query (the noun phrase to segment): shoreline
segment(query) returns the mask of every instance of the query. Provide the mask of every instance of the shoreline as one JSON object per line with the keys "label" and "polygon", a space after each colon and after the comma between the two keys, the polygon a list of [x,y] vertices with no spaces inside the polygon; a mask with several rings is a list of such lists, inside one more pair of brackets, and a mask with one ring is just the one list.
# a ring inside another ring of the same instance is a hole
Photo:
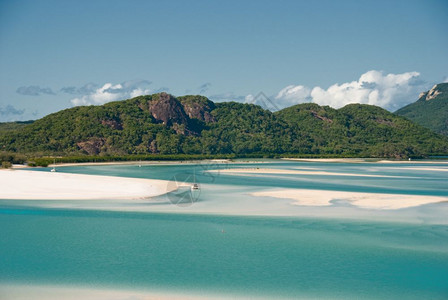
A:
{"label": "shoreline", "polygon": [[49,164],[48,167],[54,167],[77,166],[86,166],[117,165],[143,165],[141,166],[148,165],[165,165],[188,164],[195,164],[199,162],[208,162],[218,164],[223,164],[232,163],[232,161],[227,159],[217,160],[210,160],[204,159],[206,160],[194,160],[174,161],[170,160],[162,161],[164,160],[156,161],[131,161],[109,162],[97,162],[75,163],[71,163]]}
{"label": "shoreline", "polygon": [[417,159],[413,160],[391,160],[379,158],[280,158],[283,160],[291,161],[314,162],[342,163],[388,163],[411,164],[419,163],[430,164],[438,164],[436,163],[448,164],[448,159],[426,160],[421,160]]}
{"label": "shoreline", "polygon": [[[187,160],[165,160],[143,161],[130,160],[126,161],[93,162],[65,163],[50,164],[46,167],[84,166],[120,165],[165,165],[188,164],[195,164],[207,162],[218,164],[230,164],[253,163],[263,163],[270,160],[286,161],[309,162],[334,163],[373,163],[371,164],[380,163],[391,164],[395,163],[400,164],[448,164],[448,159],[428,160],[391,160],[375,158],[261,158],[257,159],[251,158],[233,158],[231,159],[209,159]],[[40,166],[32,167],[27,165],[13,164],[11,169],[36,168],[44,168]]]}
{"label": "shoreline", "polygon": [[0,173],[0,182],[2,182],[2,187],[0,190],[0,199],[7,200],[85,200],[108,199],[145,199],[162,195],[168,193],[177,189],[176,185],[170,184],[170,181],[162,180],[134,178],[107,176],[92,175],[65,173],[32,171],[28,170],[2,170]]}
{"label": "shoreline", "polygon": [[177,161],[169,160],[140,161],[121,161],[99,162],[62,163],[50,164],[46,167],[39,166],[33,167],[27,165],[13,164],[11,169],[38,168],[62,167],[73,166],[91,166],[114,165],[140,165],[144,166],[153,165],[178,165],[199,164],[203,163],[218,164],[230,164],[253,163],[265,163],[264,161],[258,160],[245,160],[243,157],[242,161],[237,161],[233,159],[214,159],[192,160],[181,160]]}
{"label": "shoreline", "polygon": [[[0,283],[0,294],[4,300],[58,300],[62,299],[69,300],[76,300],[80,299],[91,300],[121,300],[125,299],[142,300],[191,300],[198,299],[200,300],[213,299],[217,300],[230,298],[216,294],[204,295],[199,292],[188,291],[184,292],[179,291],[161,290],[145,290],[120,288],[92,287],[61,285],[48,285],[12,283]],[[234,299],[244,299],[237,296],[236,298],[232,297]]]}
{"label": "shoreline", "polygon": [[200,162],[209,162],[219,164],[234,163],[230,160],[205,160],[192,160],[176,161],[170,160],[162,161],[164,160],[148,161],[122,161],[100,162],[91,162],[69,163],[62,163],[50,164],[46,167],[38,166],[34,167],[26,165],[13,164],[11,169],[16,169],[31,168],[29,169],[38,168],[60,167],[73,166],[91,166],[114,165],[164,165],[189,164],[194,164]]}
{"label": "shoreline", "polygon": [[235,174],[272,174],[295,175],[312,175],[335,176],[365,177],[386,178],[415,178],[413,177],[397,176],[389,175],[367,174],[346,173],[332,172],[323,171],[305,170],[283,169],[261,168],[236,168],[234,169],[212,170],[206,171],[214,173],[218,172],[220,173]]}

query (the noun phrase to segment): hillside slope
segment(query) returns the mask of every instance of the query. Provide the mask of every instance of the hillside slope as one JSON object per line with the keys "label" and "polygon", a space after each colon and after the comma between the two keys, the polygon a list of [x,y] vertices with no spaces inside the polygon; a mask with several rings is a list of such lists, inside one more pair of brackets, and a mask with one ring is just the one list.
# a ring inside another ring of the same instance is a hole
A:
{"label": "hillside slope", "polygon": [[25,126],[34,122],[35,121],[29,120],[31,121],[25,121],[7,122],[0,122],[0,132],[15,130],[19,129]]}
{"label": "hillside slope", "polygon": [[[294,132],[300,132],[313,141],[311,148],[311,153],[331,153],[340,154],[349,153],[357,155],[375,157],[396,157],[426,155],[432,153],[447,153],[447,139],[434,133],[429,130],[376,106],[357,104],[350,104],[337,110],[327,106],[320,106],[316,104],[308,103],[290,107],[278,112],[277,115],[288,123]],[[303,142],[299,138],[296,142]]]}
{"label": "hillside slope", "polygon": [[185,96],[177,98],[164,92],[106,104],[101,106],[86,106],[67,109],[47,116],[21,128],[0,133],[0,147],[7,151],[37,155],[77,155],[82,154],[97,155],[159,154],[284,154],[349,155],[379,157],[401,157],[448,153],[448,138],[436,134],[403,118],[375,106],[352,104],[338,110],[309,103],[293,106],[274,113],[255,105],[233,102],[215,103],[202,96]]}
{"label": "hillside slope", "polygon": [[417,101],[406,106],[396,111],[395,113],[401,116],[403,116],[415,122],[438,133],[448,136],[448,83],[443,83],[436,85],[429,91],[422,93]]}

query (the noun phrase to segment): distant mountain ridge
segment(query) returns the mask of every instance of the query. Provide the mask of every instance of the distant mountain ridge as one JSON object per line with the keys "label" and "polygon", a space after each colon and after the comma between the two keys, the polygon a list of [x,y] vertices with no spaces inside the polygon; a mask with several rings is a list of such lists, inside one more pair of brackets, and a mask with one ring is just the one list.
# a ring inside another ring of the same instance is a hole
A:
{"label": "distant mountain ridge", "polygon": [[417,123],[438,133],[448,136],[448,83],[442,83],[433,86],[429,91],[424,92],[419,95],[419,99],[415,102],[408,105],[396,111],[396,114],[407,118]]}
{"label": "distant mountain ridge", "polygon": [[63,110],[49,115],[30,124],[15,129],[0,132],[0,146],[4,151],[8,151],[36,155],[81,155],[176,154],[293,154],[338,155],[372,157],[390,157],[399,158],[435,154],[448,153],[448,139],[379,107],[367,105],[353,104],[337,109],[310,103],[299,104],[273,113],[257,105],[234,102],[214,103],[205,97],[196,95],[176,97],[165,93],[161,93],[108,103],[100,106],[81,106]]}

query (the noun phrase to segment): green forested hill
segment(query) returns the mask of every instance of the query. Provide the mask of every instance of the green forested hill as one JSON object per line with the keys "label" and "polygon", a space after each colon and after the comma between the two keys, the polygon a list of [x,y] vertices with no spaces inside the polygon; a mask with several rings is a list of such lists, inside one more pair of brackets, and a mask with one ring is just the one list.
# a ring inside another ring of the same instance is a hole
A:
{"label": "green forested hill", "polygon": [[296,105],[278,112],[278,116],[289,124],[293,132],[299,132],[306,138],[302,140],[311,140],[311,153],[322,153],[351,154],[373,157],[398,157],[418,155],[427,155],[431,153],[446,153],[448,149],[447,139],[409,121],[393,114],[379,107],[359,104],[351,104],[337,110],[327,106],[322,107],[316,104],[309,103]]}
{"label": "green forested hill", "polygon": [[448,138],[436,134],[403,118],[375,106],[352,104],[338,110],[325,106],[308,103],[293,106],[274,113],[255,105],[234,102],[214,103],[202,96],[185,96],[176,98],[164,93],[109,103],[101,106],[88,106],[71,108],[52,114],[16,130],[0,131],[0,146],[6,151],[21,153],[32,155],[117,155],[140,154],[235,154],[239,155],[256,154],[301,154],[385,157],[401,157],[448,153]]}
{"label": "green forested hill", "polygon": [[448,83],[443,83],[434,86],[430,91],[425,92],[420,95],[419,100],[404,107],[395,112],[397,114],[403,116],[421,125],[441,134],[448,136]]}
{"label": "green forested hill", "polygon": [[18,121],[16,122],[0,122],[0,132],[15,130],[23,127],[34,122],[35,121]]}

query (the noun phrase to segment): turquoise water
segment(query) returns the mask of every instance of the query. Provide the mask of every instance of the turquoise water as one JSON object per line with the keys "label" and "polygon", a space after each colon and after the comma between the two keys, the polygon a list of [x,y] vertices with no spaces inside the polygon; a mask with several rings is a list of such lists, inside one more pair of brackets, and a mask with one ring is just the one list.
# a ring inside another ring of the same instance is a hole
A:
{"label": "turquoise water", "polygon": [[[62,172],[142,178],[172,180],[174,174],[192,174],[196,170],[197,179],[200,183],[209,184],[240,186],[318,189],[329,190],[382,193],[448,196],[448,164],[443,163],[437,164],[416,163],[411,165],[384,163],[323,163],[295,162],[272,160],[268,160],[258,163],[243,163],[227,164],[207,163],[192,165],[185,164],[177,165],[144,165],[140,168],[136,166],[122,165],[90,166],[78,166],[58,168]],[[218,171],[235,168],[257,168],[255,167],[305,171],[323,171],[331,173],[347,173],[347,176],[336,175],[332,176],[324,175],[264,174],[253,176],[229,175]],[[374,175],[379,177],[364,177],[350,176],[351,174],[368,175]],[[431,169],[437,167],[446,171],[439,171],[423,170],[427,168]],[[208,173],[209,170],[217,170],[216,174]],[[48,171],[50,168],[42,168],[41,171]]]}
{"label": "turquoise water", "polygon": [[0,222],[2,233],[0,245],[0,281],[7,282],[66,284],[97,286],[199,290],[214,292],[286,297],[373,298],[393,298],[399,295],[411,299],[445,299],[448,294],[448,227],[437,225],[412,225],[330,220],[258,217],[203,216],[39,209],[2,207]]}
{"label": "turquoise water", "polygon": [[[448,225],[416,222],[395,222],[361,219],[306,217],[231,216],[182,213],[131,212],[58,208],[30,204],[26,202],[14,206],[12,201],[0,201],[0,282],[7,283],[64,285],[99,288],[129,288],[139,290],[163,290],[245,297],[292,298],[367,299],[448,299]],[[381,174],[416,178],[342,178],[338,176],[275,176],[245,177],[220,174],[213,178],[198,171],[198,178],[203,184],[202,202],[211,205],[221,199],[240,193],[242,200],[245,196],[240,191],[267,186],[299,187],[308,186],[323,189],[358,190],[363,191],[372,189],[398,193],[405,191],[412,194],[447,196],[446,172],[411,170],[401,166],[362,164],[306,164],[270,162],[254,166],[285,169],[307,167],[336,172]],[[135,177],[169,179],[173,173],[191,172],[191,166],[147,166],[140,168],[133,166],[96,166],[92,167],[67,167],[60,171]],[[222,187],[220,195],[214,195],[208,187]],[[447,207],[441,204],[432,211]],[[233,165],[228,167],[247,167],[247,165]],[[398,216],[403,212],[393,212]]]}

